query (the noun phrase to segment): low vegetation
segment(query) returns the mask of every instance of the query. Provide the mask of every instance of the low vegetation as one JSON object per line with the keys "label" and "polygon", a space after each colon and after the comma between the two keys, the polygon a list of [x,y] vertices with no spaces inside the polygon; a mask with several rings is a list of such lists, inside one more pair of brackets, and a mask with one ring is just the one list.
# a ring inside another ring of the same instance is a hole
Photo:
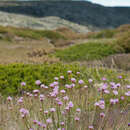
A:
{"label": "low vegetation", "polygon": [[99,60],[103,58],[104,57],[115,54],[121,52],[121,48],[119,51],[119,48],[114,44],[100,43],[99,41],[97,42],[88,42],[83,44],[79,44],[66,48],[65,49],[56,51],[55,55],[61,59],[61,60],[69,62],[74,61],[82,61],[87,60],[85,61],[94,60]]}

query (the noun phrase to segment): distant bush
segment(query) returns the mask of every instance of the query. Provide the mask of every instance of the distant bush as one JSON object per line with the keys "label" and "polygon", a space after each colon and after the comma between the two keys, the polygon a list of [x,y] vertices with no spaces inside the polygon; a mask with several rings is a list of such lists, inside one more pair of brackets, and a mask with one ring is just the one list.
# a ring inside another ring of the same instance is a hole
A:
{"label": "distant bush", "polygon": [[114,54],[118,53],[122,50],[118,50],[118,47],[113,43],[114,44],[110,43],[112,44],[104,43],[100,43],[100,41],[98,42],[90,42],[82,44],[75,45],[68,48],[63,49],[65,50],[60,50],[56,51],[55,55],[61,59],[61,60],[69,62],[74,61],[80,61],[91,60],[95,60],[102,59],[104,57]]}
{"label": "distant bush", "polygon": [[17,36],[25,38],[29,38],[39,40],[45,37],[53,40],[62,39],[67,39],[66,37],[59,33],[54,31],[48,30],[37,30],[21,28],[11,27],[6,27],[0,26],[0,34],[5,34],[5,38],[8,33],[8,37],[10,36],[11,39],[13,39],[13,37]]}
{"label": "distant bush", "polygon": [[122,47],[125,51],[126,53],[130,53],[130,31],[126,33],[123,33],[117,40],[117,44]]}
{"label": "distant bush", "polygon": [[55,64],[46,64],[42,65],[40,64],[36,65],[32,64],[33,65],[25,64],[27,65],[21,64],[16,64],[4,65],[0,65],[0,93],[2,93],[4,95],[14,95],[19,93],[21,89],[21,87],[20,83],[24,81],[27,84],[26,87],[22,87],[22,90],[30,91],[37,88],[38,86],[35,85],[35,81],[38,80],[40,80],[43,84],[48,85],[54,81],[54,77],[56,76],[58,77],[62,75],[65,77],[65,80],[63,80],[63,83],[68,83],[71,81],[67,78],[68,76],[67,71],[72,69],[73,75],[71,76],[75,77],[76,76],[76,72],[78,71],[82,72],[82,75],[79,75],[79,79],[83,79],[86,83],[88,81],[85,79],[91,78],[94,80],[98,81],[98,80],[100,81],[103,76],[105,76],[112,81],[118,82],[119,79],[115,77],[117,77],[118,73],[111,71],[113,70],[105,69],[89,69],[85,67],[80,67],[80,66],[75,64],[71,65],[65,65],[58,63]]}

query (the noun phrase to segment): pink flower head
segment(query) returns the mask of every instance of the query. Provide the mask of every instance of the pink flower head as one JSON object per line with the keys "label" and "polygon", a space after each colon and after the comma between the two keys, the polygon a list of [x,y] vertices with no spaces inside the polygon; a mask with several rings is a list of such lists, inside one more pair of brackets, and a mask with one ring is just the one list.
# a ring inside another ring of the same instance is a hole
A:
{"label": "pink flower head", "polygon": [[94,81],[91,79],[89,79],[88,82],[91,83]]}
{"label": "pink flower head", "polygon": [[43,88],[46,86],[43,84],[41,84],[40,87]]}
{"label": "pink flower head", "polygon": [[51,124],[52,122],[52,120],[53,119],[49,118],[46,120],[47,124]]}
{"label": "pink flower head", "polygon": [[39,94],[39,90],[35,89],[37,90],[33,90],[33,93],[37,94],[38,92]]}
{"label": "pink flower head", "polygon": [[130,85],[127,85],[126,88],[129,89],[130,89]]}
{"label": "pink flower head", "polygon": [[68,104],[68,107],[71,108],[74,106],[71,100]]}
{"label": "pink flower head", "polygon": [[114,90],[113,91],[114,95],[118,95],[118,91]]}
{"label": "pink flower head", "polygon": [[89,126],[89,130],[93,130],[95,128],[93,126]]}
{"label": "pink flower head", "polygon": [[39,127],[42,126],[42,123],[38,121],[37,124]]}
{"label": "pink flower head", "polygon": [[123,79],[122,78],[121,74],[120,76],[118,76],[119,79]]}
{"label": "pink flower head", "polygon": [[39,86],[40,84],[41,86],[41,81],[40,80],[36,80],[35,83],[35,84]]}
{"label": "pink flower head", "polygon": [[63,126],[66,124],[63,122],[61,122],[60,125]]}
{"label": "pink flower head", "polygon": [[104,81],[108,80],[104,77],[101,79]]}
{"label": "pink flower head", "polygon": [[78,75],[81,73],[79,72],[75,73]]}
{"label": "pink flower head", "polygon": [[84,81],[83,80],[79,80],[78,82],[80,85],[84,84]]}
{"label": "pink flower head", "polygon": [[37,120],[33,120],[33,123],[36,124],[39,122]]}
{"label": "pink flower head", "polygon": [[45,128],[46,128],[46,124],[42,124],[42,127]]}
{"label": "pink flower head", "polygon": [[8,96],[7,99],[9,102],[12,101],[12,97]]}
{"label": "pink flower head", "polygon": [[25,82],[21,82],[21,86],[26,86],[26,83]]}
{"label": "pink flower head", "polygon": [[79,113],[80,111],[81,113],[81,109],[79,108],[77,108],[76,111],[77,112]]}
{"label": "pink flower head", "polygon": [[58,77],[54,77],[54,80],[58,81],[60,79]]}
{"label": "pink flower head", "polygon": [[23,104],[23,97],[19,98],[19,100],[17,102],[21,104],[22,102]]}
{"label": "pink flower head", "polygon": [[42,101],[45,99],[45,96],[42,94],[41,93],[39,97],[41,102]]}
{"label": "pink flower head", "polygon": [[65,94],[67,92],[64,90],[60,90],[60,93]]}
{"label": "pink flower head", "polygon": [[102,111],[102,113],[100,113],[100,117],[102,118],[106,116],[105,115]]}
{"label": "pink flower head", "polygon": [[62,98],[66,101],[70,99],[68,98],[70,97],[66,96]]}
{"label": "pink flower head", "polygon": [[129,91],[125,93],[126,96],[130,96],[130,91]]}
{"label": "pink flower head", "polygon": [[69,74],[71,74],[73,72],[70,70],[66,72]]}
{"label": "pink flower head", "polygon": [[110,99],[110,103],[113,105],[119,102],[119,99]]}
{"label": "pink flower head", "polygon": [[25,116],[29,114],[29,111],[27,109],[23,108],[21,108],[20,111],[21,114]]}
{"label": "pink flower head", "polygon": [[57,110],[54,108],[50,108],[50,112],[55,112]]}
{"label": "pink flower head", "polygon": [[48,114],[48,111],[46,110],[45,109],[44,114]]}
{"label": "pink flower head", "polygon": [[106,90],[108,87],[106,83],[102,85],[99,90],[102,91]]}
{"label": "pink flower head", "polygon": [[126,98],[123,96],[121,96],[121,100],[124,100]]}
{"label": "pink flower head", "polygon": [[62,100],[61,102],[60,100],[58,103],[59,106],[62,106],[63,104]]}
{"label": "pink flower head", "polygon": [[75,121],[79,121],[81,119],[79,117],[75,117]]}
{"label": "pink flower head", "polygon": [[116,86],[118,88],[122,85],[119,83],[117,83]]}
{"label": "pink flower head", "polygon": [[71,86],[67,84],[64,86],[67,88],[71,88]]}
{"label": "pink flower head", "polygon": [[108,90],[104,90],[105,95],[106,94],[109,94],[111,92]]}
{"label": "pink flower head", "polygon": [[74,83],[76,82],[76,79],[75,78],[71,78],[71,82]]}
{"label": "pink flower head", "polygon": [[60,79],[64,79],[64,76],[60,76]]}

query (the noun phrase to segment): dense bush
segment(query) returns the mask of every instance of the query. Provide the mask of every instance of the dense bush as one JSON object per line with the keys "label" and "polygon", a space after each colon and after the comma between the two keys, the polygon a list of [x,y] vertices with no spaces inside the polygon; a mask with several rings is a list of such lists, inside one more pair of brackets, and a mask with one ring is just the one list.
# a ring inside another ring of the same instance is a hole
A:
{"label": "dense bush", "polygon": [[39,40],[43,38],[44,37],[54,40],[61,39],[66,39],[66,37],[65,37],[61,34],[57,32],[48,30],[37,30],[22,28],[8,27],[6,27],[0,26],[0,34],[2,34],[6,36],[8,33],[8,37],[9,35],[13,40],[13,37],[17,36],[25,38],[29,38]]}
{"label": "dense bush", "polygon": [[130,53],[130,31],[126,33],[123,33],[117,40],[117,44],[122,47],[125,51],[126,53]]}
{"label": "dense bush", "polygon": [[63,50],[58,50],[55,55],[61,59],[61,60],[69,62],[74,61],[78,61],[91,60],[95,60],[102,59],[104,57],[114,54],[119,52],[121,50],[118,50],[114,43],[112,44],[111,42],[111,44],[96,42],[87,42],[89,43],[79,44],[75,45],[68,48],[66,48]]}
{"label": "dense bush", "polygon": [[35,65],[14,64],[6,65],[0,65],[0,92],[4,95],[9,95],[7,94],[13,95],[17,94],[19,91],[20,87],[20,83],[23,81],[27,83],[27,84],[26,88],[22,88],[30,91],[37,88],[36,84],[35,86],[35,81],[38,80],[47,85],[52,82],[54,81],[54,77],[56,76],[58,77],[62,75],[64,76],[66,80],[62,81],[65,83],[69,83],[69,79],[67,79],[67,72],[68,70],[72,70],[73,72],[73,77],[75,77],[77,71],[83,72],[81,73],[83,74],[79,76],[79,79],[82,79],[87,82],[86,79],[91,78],[94,80],[99,81],[100,81],[103,76],[104,76],[112,81],[119,81],[116,78],[118,74],[118,73],[111,71],[113,70],[95,69],[88,69],[85,67],[79,67],[79,65],[65,65],[58,63],[57,64],[53,64]]}

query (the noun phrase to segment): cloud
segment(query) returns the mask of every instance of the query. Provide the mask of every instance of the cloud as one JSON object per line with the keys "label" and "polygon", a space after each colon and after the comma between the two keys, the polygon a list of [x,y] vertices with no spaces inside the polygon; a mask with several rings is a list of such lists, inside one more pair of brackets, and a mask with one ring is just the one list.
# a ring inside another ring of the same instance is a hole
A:
{"label": "cloud", "polygon": [[100,4],[107,6],[130,6],[130,0],[87,0],[89,1]]}

